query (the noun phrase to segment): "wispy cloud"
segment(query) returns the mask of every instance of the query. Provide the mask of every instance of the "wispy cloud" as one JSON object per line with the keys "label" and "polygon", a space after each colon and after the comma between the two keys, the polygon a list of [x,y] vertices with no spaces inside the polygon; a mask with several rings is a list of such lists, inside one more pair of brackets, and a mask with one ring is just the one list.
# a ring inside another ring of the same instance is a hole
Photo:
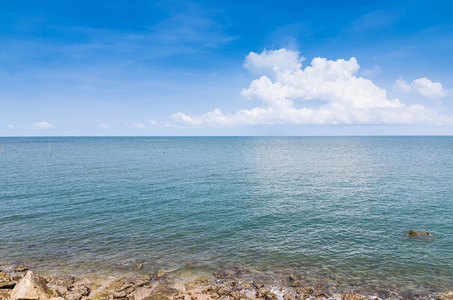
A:
{"label": "wispy cloud", "polygon": [[108,129],[111,127],[107,124],[105,123],[102,123],[98,124],[99,127],[104,129]]}
{"label": "wispy cloud", "polygon": [[125,123],[124,126],[128,128],[143,129],[147,128],[147,126],[143,124],[135,122],[131,124]]}
{"label": "wispy cloud", "polygon": [[51,124],[45,121],[40,121],[42,122],[36,122],[32,123],[32,125],[34,128],[41,129],[49,129],[54,127],[53,124]]}
{"label": "wispy cloud", "polygon": [[13,124],[9,124],[8,127],[10,129],[15,129],[15,126]]}
{"label": "wispy cloud", "polygon": [[[421,105],[406,105],[397,99],[388,99],[385,89],[379,88],[371,80],[355,76],[360,67],[354,56],[348,60],[340,59],[334,61],[319,57],[312,60],[311,65],[303,69],[302,64],[303,59],[298,52],[282,49],[271,51],[264,51],[260,54],[251,52],[246,58],[244,66],[253,73],[262,75],[257,79],[253,80],[248,88],[242,91],[242,95],[252,100],[260,100],[262,105],[249,109],[241,110],[233,114],[223,114],[219,108],[198,116],[189,116],[183,113],[179,112],[171,116],[172,120],[182,125],[199,126],[223,126],[273,124],[438,124],[450,122],[449,117],[438,115],[436,111]],[[315,101],[320,107],[314,108],[309,106],[307,100],[311,102]],[[421,81],[420,86],[426,86],[426,81]]]}

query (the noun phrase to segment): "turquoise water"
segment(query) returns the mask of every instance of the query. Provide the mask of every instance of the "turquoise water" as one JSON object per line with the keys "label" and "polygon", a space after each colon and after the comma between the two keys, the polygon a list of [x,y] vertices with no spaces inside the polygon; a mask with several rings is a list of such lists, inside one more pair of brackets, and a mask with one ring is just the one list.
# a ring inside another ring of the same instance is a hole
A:
{"label": "turquoise water", "polygon": [[[388,288],[405,293],[431,293],[453,288],[453,137],[246,137],[62,138],[0,138],[0,208],[0,262],[11,263],[27,259],[27,263],[42,271],[57,270],[68,272],[101,272],[111,266],[133,270],[138,263],[144,263],[145,270],[213,270],[241,268],[246,274],[283,282],[289,272],[301,275],[303,281],[326,284],[340,290],[369,291]],[[406,233],[411,229],[432,231],[430,238],[409,238]]]}

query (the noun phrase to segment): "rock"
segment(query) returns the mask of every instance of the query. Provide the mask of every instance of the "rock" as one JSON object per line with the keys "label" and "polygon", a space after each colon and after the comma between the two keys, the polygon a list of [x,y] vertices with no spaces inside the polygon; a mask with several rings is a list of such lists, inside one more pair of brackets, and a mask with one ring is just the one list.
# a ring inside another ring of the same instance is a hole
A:
{"label": "rock", "polygon": [[293,275],[295,274],[290,273],[289,278],[290,280],[295,281],[296,279],[297,278]]}
{"label": "rock", "polygon": [[314,288],[310,287],[305,287],[303,288],[302,288],[296,291],[298,294],[305,295],[313,295],[315,292]]}
{"label": "rock", "polygon": [[453,292],[451,291],[447,291],[449,292],[446,292],[442,294],[440,294],[437,298],[437,300],[453,300]]}
{"label": "rock", "polygon": [[83,296],[79,293],[75,292],[70,292],[65,295],[65,299],[68,300],[78,300],[82,299]]}
{"label": "rock", "polygon": [[246,295],[243,293],[239,291],[233,291],[231,294],[232,297],[237,300],[244,299],[246,299]]}
{"label": "rock", "polygon": [[141,287],[145,285],[149,285],[152,279],[152,277],[148,275],[142,275],[144,276],[139,276],[135,281],[135,286],[137,287]]}
{"label": "rock", "polygon": [[260,290],[259,291],[261,295],[265,295],[268,291],[269,292],[266,288],[262,287],[258,289]]}
{"label": "rock", "polygon": [[283,300],[296,300],[294,296],[288,293],[283,296]]}
{"label": "rock", "polygon": [[260,289],[260,288],[264,287],[264,284],[255,282],[254,281],[253,285],[256,289]]}
{"label": "rock", "polygon": [[0,289],[13,289],[16,284],[16,282],[8,281],[0,281]]}
{"label": "rock", "polygon": [[408,233],[409,236],[430,236],[430,233],[427,231],[422,231],[410,230]]}
{"label": "rock", "polygon": [[48,282],[56,285],[68,288],[68,289],[75,283],[76,279],[74,276],[68,275],[62,275],[60,276],[53,276],[49,277]]}
{"label": "rock", "polygon": [[345,300],[368,300],[368,297],[363,296],[356,294],[345,294],[342,299]]}
{"label": "rock", "polygon": [[277,295],[271,292],[266,292],[264,295],[264,297],[268,300],[276,300],[279,298],[276,296]]}
{"label": "rock", "polygon": [[57,293],[49,288],[41,277],[34,275],[32,271],[28,271],[24,278],[15,286],[11,293],[11,300],[48,300],[52,298],[58,297]]}
{"label": "rock", "polygon": [[91,300],[108,300],[109,296],[108,298],[108,294],[102,293],[98,294],[97,294],[92,297]]}
{"label": "rock", "polygon": [[227,295],[231,295],[232,291],[231,289],[225,286],[221,286],[217,291],[217,292],[220,296]]}
{"label": "rock", "polygon": [[292,283],[293,288],[294,287],[300,287],[301,285],[300,281],[298,280],[294,281]]}
{"label": "rock", "polygon": [[179,291],[177,289],[168,287],[157,287],[150,296],[149,296],[143,299],[146,300],[167,300],[178,295],[179,295]]}
{"label": "rock", "polygon": [[14,270],[16,271],[14,272],[23,272],[29,270],[29,268],[25,266],[16,266]]}
{"label": "rock", "polygon": [[143,265],[141,262],[136,268],[138,270],[142,270],[144,266]]}

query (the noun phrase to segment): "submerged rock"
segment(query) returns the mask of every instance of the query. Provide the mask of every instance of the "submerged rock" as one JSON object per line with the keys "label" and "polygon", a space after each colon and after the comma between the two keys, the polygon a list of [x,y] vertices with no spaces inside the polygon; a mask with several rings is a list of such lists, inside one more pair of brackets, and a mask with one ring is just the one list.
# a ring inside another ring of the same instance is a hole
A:
{"label": "submerged rock", "polygon": [[295,274],[290,273],[289,278],[290,280],[295,281],[296,279],[297,278],[293,275]]}
{"label": "submerged rock", "polygon": [[24,278],[15,286],[11,293],[11,300],[48,300],[52,298],[58,297],[58,294],[47,286],[43,278],[38,276],[34,275],[32,271],[28,271]]}
{"label": "submerged rock", "polygon": [[442,294],[440,294],[437,298],[437,300],[453,300],[453,291],[450,291],[446,292]]}
{"label": "submerged rock", "polygon": [[430,236],[430,233],[427,231],[422,231],[410,230],[408,233],[409,236]]}

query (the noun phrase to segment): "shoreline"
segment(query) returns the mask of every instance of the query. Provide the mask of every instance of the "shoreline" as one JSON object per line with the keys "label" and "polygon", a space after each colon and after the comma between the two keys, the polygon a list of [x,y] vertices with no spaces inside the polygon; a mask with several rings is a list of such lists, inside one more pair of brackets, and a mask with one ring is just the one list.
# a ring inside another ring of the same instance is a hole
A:
{"label": "shoreline", "polygon": [[0,300],[10,300],[14,289],[25,277],[34,276],[43,282],[51,291],[55,292],[51,298],[57,298],[69,300],[183,300],[295,300],[318,299],[353,300],[404,299],[426,299],[453,300],[453,293],[449,291],[440,291],[429,293],[404,293],[382,288],[366,293],[356,290],[345,291],[334,286],[325,285],[315,280],[310,284],[297,274],[288,273],[285,280],[272,280],[256,277],[252,279],[246,271],[238,269],[234,270],[220,270],[210,273],[190,272],[181,270],[168,272],[143,270],[143,264],[137,265],[132,272],[103,274],[89,273],[73,276],[75,275],[52,272],[53,275],[43,274],[39,271],[22,264],[0,264]]}

